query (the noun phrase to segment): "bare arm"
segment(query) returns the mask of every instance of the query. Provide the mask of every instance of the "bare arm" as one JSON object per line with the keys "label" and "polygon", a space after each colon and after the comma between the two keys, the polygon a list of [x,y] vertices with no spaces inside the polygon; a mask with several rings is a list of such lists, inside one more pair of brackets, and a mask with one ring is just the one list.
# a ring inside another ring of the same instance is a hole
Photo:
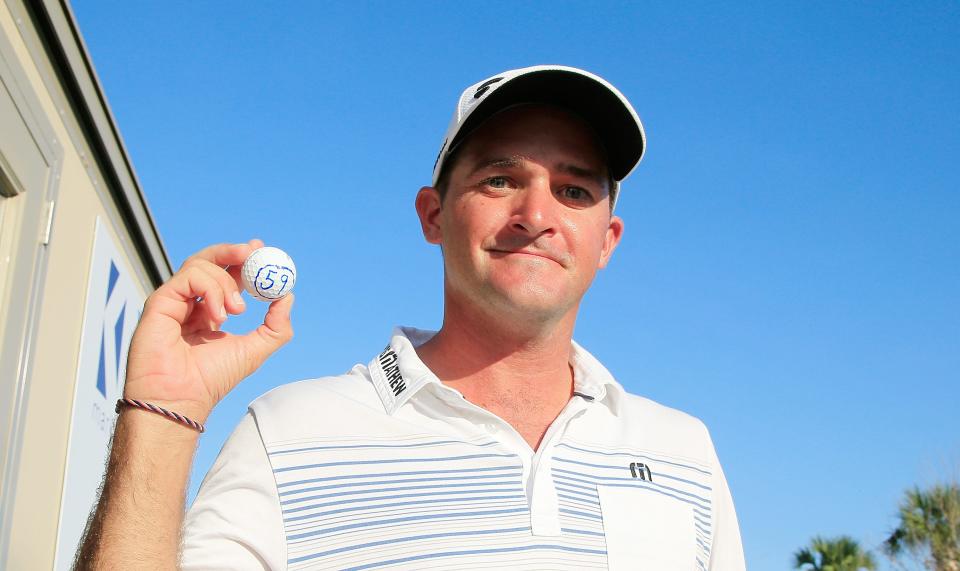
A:
{"label": "bare arm", "polygon": [[88,526],[87,532],[77,557],[76,569],[133,569],[138,568],[173,569],[177,567],[180,528],[182,524],[187,482],[198,437],[197,433],[157,415],[141,413],[120,415],[114,435],[108,467],[99,503]]}
{"label": "bare arm", "polygon": [[[289,315],[293,297],[289,296],[272,304],[261,326],[246,335],[234,336],[218,330],[228,313],[238,314],[245,309],[239,295],[237,267],[251,251],[263,244],[253,240],[249,244],[211,246],[187,260],[183,267],[148,299],[129,352],[125,397],[150,402],[203,423],[214,406],[238,383],[256,369],[273,352],[292,337]],[[148,411],[126,408],[118,420],[100,499],[88,525],[76,558],[76,569],[177,569],[180,539],[188,477],[199,435],[195,431]]]}

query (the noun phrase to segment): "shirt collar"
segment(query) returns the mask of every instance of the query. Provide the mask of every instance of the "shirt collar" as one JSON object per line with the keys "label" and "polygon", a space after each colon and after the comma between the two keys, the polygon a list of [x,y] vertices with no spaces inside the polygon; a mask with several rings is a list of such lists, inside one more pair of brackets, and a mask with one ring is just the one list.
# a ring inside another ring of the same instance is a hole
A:
{"label": "shirt collar", "polygon": [[[368,364],[371,379],[387,413],[392,415],[424,387],[432,383],[441,384],[438,378],[419,358],[415,349],[434,336],[436,332],[407,327],[395,327],[387,347]],[[588,400],[604,404],[616,415],[620,414],[624,391],[611,374],[597,359],[577,343],[572,341],[571,364],[574,375],[574,393]]]}
{"label": "shirt collar", "polygon": [[591,354],[576,342],[572,340],[571,363],[574,375],[574,393],[593,401],[605,404],[615,416],[620,414],[625,394],[624,390],[609,371]]}
{"label": "shirt collar", "polygon": [[415,348],[432,338],[435,332],[405,327],[396,327],[389,342],[382,352],[373,359],[368,366],[373,384],[388,414],[392,414],[428,383],[439,383],[439,380],[419,358]]}

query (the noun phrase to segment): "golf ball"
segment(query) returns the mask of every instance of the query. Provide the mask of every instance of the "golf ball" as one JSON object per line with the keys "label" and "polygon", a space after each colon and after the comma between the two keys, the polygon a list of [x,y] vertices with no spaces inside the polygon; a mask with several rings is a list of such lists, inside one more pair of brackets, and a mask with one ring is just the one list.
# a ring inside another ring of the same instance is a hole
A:
{"label": "golf ball", "polygon": [[264,301],[272,301],[282,298],[293,289],[296,279],[296,269],[292,259],[283,251],[274,247],[264,247],[256,250],[246,259],[242,267],[241,274],[243,286],[252,297]]}

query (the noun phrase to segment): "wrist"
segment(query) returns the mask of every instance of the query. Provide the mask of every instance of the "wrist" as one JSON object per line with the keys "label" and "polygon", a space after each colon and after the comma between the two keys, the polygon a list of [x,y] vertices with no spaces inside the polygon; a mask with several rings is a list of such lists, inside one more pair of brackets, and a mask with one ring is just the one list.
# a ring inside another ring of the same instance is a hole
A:
{"label": "wrist", "polygon": [[157,455],[172,458],[184,455],[190,459],[199,441],[200,432],[150,411],[124,406],[120,411],[117,421],[115,440],[121,440],[126,444],[122,447],[126,450],[140,450],[140,454]]}
{"label": "wrist", "polygon": [[[206,419],[205,409],[183,401],[144,400],[125,397],[116,402],[116,411],[119,415],[118,426],[122,423],[126,430],[136,434],[136,438],[161,441],[183,441],[196,443],[200,433],[204,432],[204,425],[196,418]],[[192,417],[182,411],[191,411]]]}
{"label": "wrist", "polygon": [[196,399],[178,399],[164,398],[157,394],[157,391],[128,390],[126,387],[121,398],[138,401],[144,403],[148,403],[183,416],[202,424],[205,423],[211,412],[213,407],[207,403]]}

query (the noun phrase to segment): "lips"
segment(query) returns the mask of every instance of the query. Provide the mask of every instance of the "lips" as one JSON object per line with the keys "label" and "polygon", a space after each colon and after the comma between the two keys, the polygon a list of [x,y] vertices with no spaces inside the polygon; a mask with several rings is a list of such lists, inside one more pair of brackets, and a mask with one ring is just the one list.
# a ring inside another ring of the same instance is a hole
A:
{"label": "lips", "polygon": [[519,249],[498,249],[494,248],[489,250],[490,252],[505,255],[522,255],[540,258],[552,261],[564,267],[564,264],[560,261],[560,257],[555,255],[550,252],[545,252],[541,250]]}

